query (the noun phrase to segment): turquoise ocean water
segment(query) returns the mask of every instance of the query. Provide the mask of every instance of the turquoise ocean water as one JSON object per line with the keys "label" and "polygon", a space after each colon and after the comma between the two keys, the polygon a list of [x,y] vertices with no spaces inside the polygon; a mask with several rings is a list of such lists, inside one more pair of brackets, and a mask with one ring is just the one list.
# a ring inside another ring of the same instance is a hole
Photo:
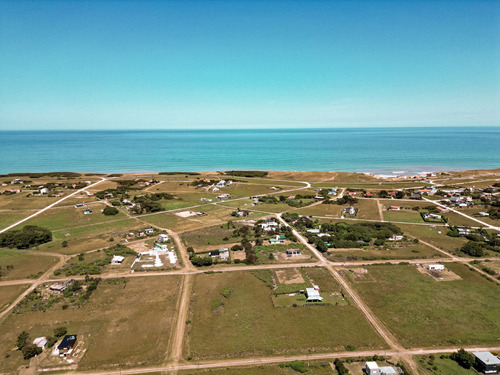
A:
{"label": "turquoise ocean water", "polygon": [[209,171],[239,169],[268,170],[306,170],[374,172],[385,174],[407,171],[412,172],[500,167],[500,127],[440,127],[434,128],[285,129],[273,130],[225,130],[103,131],[0,131],[0,173],[59,171],[100,172],[106,173],[164,171]]}

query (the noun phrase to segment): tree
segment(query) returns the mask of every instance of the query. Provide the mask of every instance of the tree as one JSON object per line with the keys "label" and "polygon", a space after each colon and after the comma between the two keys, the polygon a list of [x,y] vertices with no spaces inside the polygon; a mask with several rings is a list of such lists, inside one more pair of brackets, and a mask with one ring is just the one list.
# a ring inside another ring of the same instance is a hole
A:
{"label": "tree", "polygon": [[39,226],[32,225],[28,225],[19,230],[11,230],[0,234],[0,247],[7,247],[11,248],[15,247],[19,249],[25,249],[41,244],[52,241],[52,234],[50,230]]}
{"label": "tree", "polygon": [[65,326],[61,326],[54,329],[54,336],[57,338],[59,338],[67,334],[67,328]]}
{"label": "tree", "polygon": [[316,243],[316,247],[319,251],[323,253],[328,251],[328,247],[326,243],[324,241],[320,240],[319,239]]}
{"label": "tree", "polygon": [[29,337],[29,333],[27,331],[23,331],[18,335],[16,345],[19,350],[21,350],[27,345],[27,341]]}
{"label": "tree", "polygon": [[385,190],[381,190],[378,195],[379,195],[380,198],[386,198],[388,196],[388,192]]}
{"label": "tree", "polygon": [[349,371],[345,366],[343,362],[337,358],[336,358],[334,362],[334,364],[339,375],[344,375],[349,373]]}
{"label": "tree", "polygon": [[30,343],[30,344],[25,345],[22,349],[23,357],[26,360],[31,358],[41,353],[42,351],[42,349],[35,345]]}
{"label": "tree", "polygon": [[119,213],[119,211],[116,207],[110,206],[106,206],[103,211],[103,214],[107,216],[110,216],[115,215]]}
{"label": "tree", "polygon": [[460,348],[457,352],[450,354],[450,358],[455,361],[462,367],[466,369],[470,369],[475,362],[475,358],[473,354],[468,352],[462,348],[461,350]]}
{"label": "tree", "polygon": [[478,242],[470,241],[463,245],[460,250],[461,252],[471,256],[478,257],[480,257],[484,255],[484,249],[482,244]]}

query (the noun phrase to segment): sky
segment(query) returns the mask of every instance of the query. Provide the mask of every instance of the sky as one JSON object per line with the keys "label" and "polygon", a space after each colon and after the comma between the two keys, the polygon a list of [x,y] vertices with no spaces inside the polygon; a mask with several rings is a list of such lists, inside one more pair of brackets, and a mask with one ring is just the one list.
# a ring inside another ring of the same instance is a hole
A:
{"label": "sky", "polygon": [[206,129],[398,126],[500,126],[500,1],[314,1],[238,1],[117,1],[49,1],[0,0],[0,130],[65,129]]}

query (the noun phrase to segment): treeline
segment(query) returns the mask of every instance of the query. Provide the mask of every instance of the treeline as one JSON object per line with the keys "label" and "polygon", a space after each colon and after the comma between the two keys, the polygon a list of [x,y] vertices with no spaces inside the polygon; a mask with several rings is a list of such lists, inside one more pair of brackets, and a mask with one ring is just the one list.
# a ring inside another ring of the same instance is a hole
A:
{"label": "treeline", "polygon": [[28,225],[18,230],[11,230],[0,234],[0,247],[5,247],[21,249],[25,249],[45,243],[52,241],[52,234],[50,230],[39,226],[32,225]]}
{"label": "treeline", "polygon": [[200,173],[194,172],[160,172],[157,174],[162,175],[180,175],[195,176],[200,175]]}
{"label": "treeline", "polygon": [[1,174],[0,177],[27,177],[31,178],[50,177],[64,177],[68,178],[75,177],[80,177],[81,175],[80,173],[70,172],[57,172],[35,173],[31,173],[27,172],[29,173],[15,173]]}
{"label": "treeline", "polygon": [[230,171],[226,171],[222,174],[233,176],[242,177],[257,177],[262,178],[267,176],[269,172],[265,171],[241,171],[234,170]]}
{"label": "treeline", "polygon": [[[496,233],[491,233],[487,232],[482,229],[480,229],[475,232],[471,232],[464,237],[469,240],[469,241],[462,246],[459,250],[461,254],[476,257],[480,257],[485,255],[488,250],[495,252],[500,252],[500,237],[497,236]],[[447,233],[448,236],[453,237],[461,237],[457,227],[451,226],[449,231]]]}

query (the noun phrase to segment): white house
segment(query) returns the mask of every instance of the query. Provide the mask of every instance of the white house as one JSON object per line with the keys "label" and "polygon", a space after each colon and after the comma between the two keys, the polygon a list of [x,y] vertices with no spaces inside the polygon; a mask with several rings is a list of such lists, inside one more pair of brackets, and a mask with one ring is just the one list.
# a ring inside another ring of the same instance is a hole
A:
{"label": "white house", "polygon": [[482,217],[488,217],[489,215],[489,213],[487,212],[479,212],[478,215]]}
{"label": "white house", "polygon": [[112,266],[113,265],[117,265],[122,263],[124,259],[124,257],[122,256],[114,255],[111,261]]}
{"label": "white house", "polygon": [[426,213],[424,216],[424,219],[431,219],[438,220],[442,220],[442,216],[437,214],[430,213]]}
{"label": "white house", "polygon": [[379,367],[377,363],[373,361],[370,361],[365,363],[365,371],[367,375],[395,375],[402,372],[400,368],[394,369],[393,367],[389,366]]}
{"label": "white house", "polygon": [[428,270],[444,271],[443,270],[445,269],[444,265],[440,264],[429,264],[428,266]]}
{"label": "white house", "polygon": [[318,290],[314,288],[306,288],[306,302],[321,302],[323,299],[324,298],[320,296],[319,290]]}
{"label": "white house", "polygon": [[49,193],[49,189],[44,187],[40,189],[40,194],[44,195]]}
{"label": "white house", "polygon": [[399,241],[403,240],[404,236],[402,235],[394,235],[387,239],[390,241]]}
{"label": "white house", "polygon": [[45,349],[46,345],[47,345],[47,341],[46,337],[39,337],[34,340],[33,339],[33,344],[40,348]]}
{"label": "white house", "polygon": [[342,213],[344,213],[350,215],[355,215],[356,212],[354,207],[350,206],[350,207],[342,209]]}
{"label": "white house", "polygon": [[161,242],[167,242],[169,240],[169,236],[166,234],[162,234],[164,233],[160,234],[159,235],[158,240]]}

